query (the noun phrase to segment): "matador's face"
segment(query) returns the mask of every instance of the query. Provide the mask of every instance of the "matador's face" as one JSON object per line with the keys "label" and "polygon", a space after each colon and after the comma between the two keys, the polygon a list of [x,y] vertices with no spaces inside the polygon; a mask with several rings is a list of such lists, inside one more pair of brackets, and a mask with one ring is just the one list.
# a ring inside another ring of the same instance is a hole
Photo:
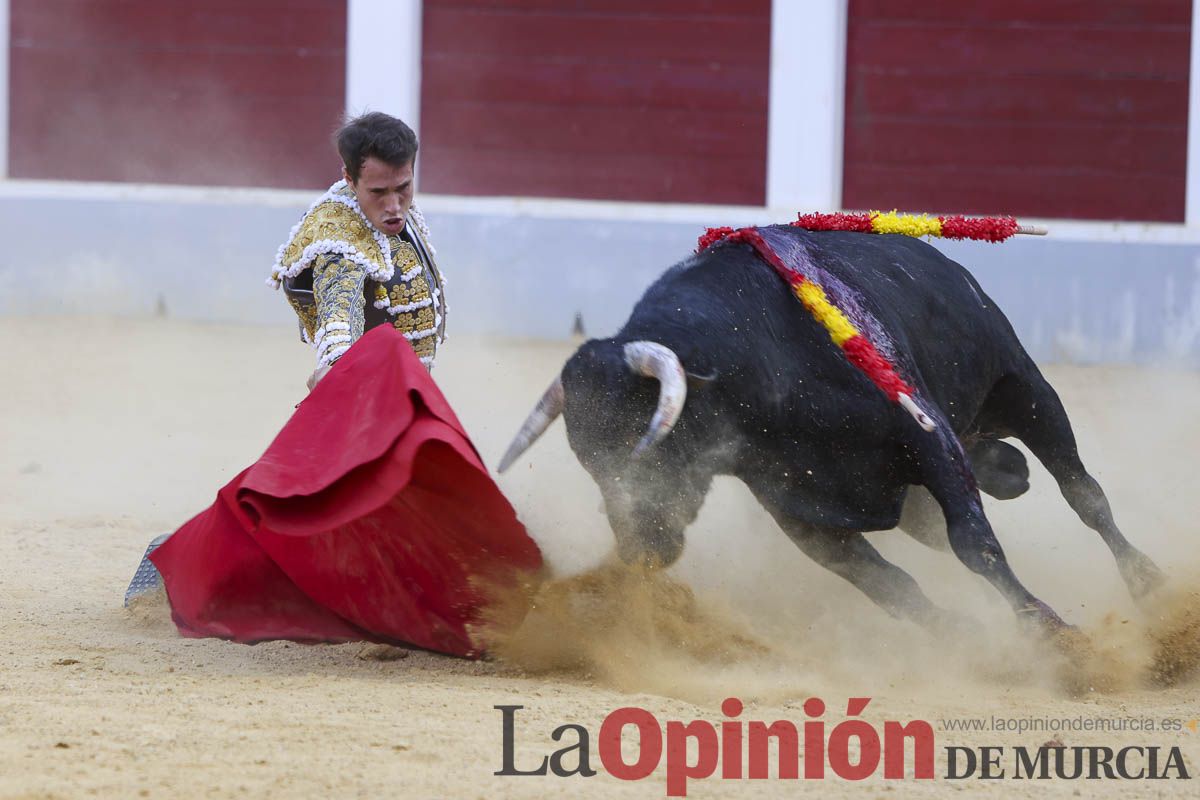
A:
{"label": "matador's face", "polygon": [[364,161],[357,181],[352,181],[346,176],[354,191],[360,207],[367,219],[380,231],[389,235],[399,234],[404,228],[406,215],[412,203],[414,186],[414,177],[412,160],[403,166],[395,167],[371,155]]}

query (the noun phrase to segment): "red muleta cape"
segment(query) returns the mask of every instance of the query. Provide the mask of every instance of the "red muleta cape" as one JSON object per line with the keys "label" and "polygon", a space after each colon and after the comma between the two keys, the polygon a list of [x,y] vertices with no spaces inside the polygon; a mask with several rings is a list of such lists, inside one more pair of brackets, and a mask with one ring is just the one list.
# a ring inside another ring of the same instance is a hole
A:
{"label": "red muleta cape", "polygon": [[213,636],[249,643],[272,639],[338,642],[356,640],[401,643],[461,656],[476,656],[479,651],[466,630],[488,603],[482,589],[509,586],[542,566],[540,552],[495,484],[451,408],[402,335],[390,325],[380,325],[358,340],[302,403],[260,459],[218,492],[216,502],[173,534],[150,557],[164,579],[175,623],[184,636]]}

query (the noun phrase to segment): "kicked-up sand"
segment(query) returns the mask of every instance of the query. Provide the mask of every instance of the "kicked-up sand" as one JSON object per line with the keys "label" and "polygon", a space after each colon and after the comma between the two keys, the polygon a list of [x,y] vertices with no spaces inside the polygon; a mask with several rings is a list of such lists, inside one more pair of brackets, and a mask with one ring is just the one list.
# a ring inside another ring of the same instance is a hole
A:
{"label": "kicked-up sand", "polygon": [[[1031,589],[1087,634],[1087,643],[1063,651],[1023,634],[996,593],[948,554],[930,551],[897,531],[870,535],[886,556],[908,569],[934,601],[965,614],[971,623],[958,637],[935,637],[887,615],[797,551],[738,483],[719,480],[689,535],[684,559],[662,575],[615,568],[598,492],[568,450],[560,422],[499,481],[551,564],[556,581],[538,591],[524,627],[497,640],[494,660],[474,662],[372,645],[235,644],[178,637],[161,595],[122,609],[122,593],[148,541],[210,505],[216,490],[261,453],[302,396],[312,357],[291,330],[151,320],[4,318],[0,325],[7,347],[0,410],[0,798],[151,797],[371,797],[442,798],[664,797],[666,765],[641,781],[621,781],[604,772],[598,754],[599,730],[610,712],[630,705],[648,710],[660,721],[727,721],[720,702],[735,696],[746,706],[738,720],[805,722],[804,701],[823,698],[826,735],[844,719],[849,697],[872,698],[860,716],[881,731],[885,721],[927,720],[936,737],[934,780],[884,780],[882,767],[866,781],[775,779],[694,779],[687,784],[691,797],[875,796],[1196,796],[1193,780],[1011,780],[1013,747],[1100,746],[1178,748],[1191,775],[1200,770],[1200,556],[1196,550],[1200,504],[1200,374],[1167,368],[1051,367],[1046,371],[1072,416],[1084,461],[1104,486],[1125,534],[1172,574],[1172,587],[1144,610],[1131,605],[1103,542],[1072,515],[1043,469],[1034,464],[1031,492],[1015,501],[988,503],[990,517],[1017,573]],[[491,466],[572,348],[564,344],[450,339],[434,375]],[[526,771],[578,737],[550,738],[553,730],[571,722],[589,731],[591,777],[496,776],[504,763],[502,705],[525,707],[514,716],[513,765]],[[946,747],[1005,746],[1007,779],[947,780]],[[631,727],[624,743],[627,761],[637,758]]]}

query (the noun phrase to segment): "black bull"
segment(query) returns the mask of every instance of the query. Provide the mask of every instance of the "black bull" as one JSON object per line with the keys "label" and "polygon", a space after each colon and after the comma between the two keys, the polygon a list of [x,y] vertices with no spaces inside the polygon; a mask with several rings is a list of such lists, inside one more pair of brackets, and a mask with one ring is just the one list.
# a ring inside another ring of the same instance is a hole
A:
{"label": "black bull", "polygon": [[1022,585],[1011,569],[981,506],[979,489],[1005,499],[1024,492],[1029,471],[1020,451],[998,440],[1016,437],[1045,465],[1073,510],[1110,548],[1131,594],[1139,600],[1162,579],[1158,568],[1119,532],[1103,490],[1082,465],[1068,417],[1057,395],[1019,342],[1008,320],[965,269],[923,242],[905,236],[805,231],[785,225],[759,229],[783,259],[817,282],[917,392],[913,398],[934,424],[930,432],[874,385],[846,356],[768,264],[748,244],[723,242],[671,268],[649,288],[615,338],[588,341],[570,358],[505,455],[502,471],[561,413],[573,452],[599,485],[622,560],[668,565],[681,555],[686,527],[694,520],[715,474],[739,477],[803,552],[856,586],[887,611],[929,625],[946,620],[906,572],[882,558],[862,533],[900,526],[928,543],[931,522],[962,563],[994,584],[1017,612],[1056,628],[1064,623]]}

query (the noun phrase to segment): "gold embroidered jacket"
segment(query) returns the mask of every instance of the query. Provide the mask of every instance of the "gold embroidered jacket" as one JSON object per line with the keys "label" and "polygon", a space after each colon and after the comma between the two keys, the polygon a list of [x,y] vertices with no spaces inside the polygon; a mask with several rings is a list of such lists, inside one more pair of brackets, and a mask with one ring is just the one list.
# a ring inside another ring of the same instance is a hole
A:
{"label": "gold embroidered jacket", "polygon": [[302,337],[316,348],[318,367],[334,363],[365,331],[380,324],[391,324],[401,331],[427,368],[432,366],[445,326],[444,279],[438,269],[423,217],[414,202],[407,216],[405,229],[398,235],[386,236],[376,229],[361,212],[350,186],[339,180],[313,205],[280,248],[269,284],[283,287],[288,300],[299,317]]}

